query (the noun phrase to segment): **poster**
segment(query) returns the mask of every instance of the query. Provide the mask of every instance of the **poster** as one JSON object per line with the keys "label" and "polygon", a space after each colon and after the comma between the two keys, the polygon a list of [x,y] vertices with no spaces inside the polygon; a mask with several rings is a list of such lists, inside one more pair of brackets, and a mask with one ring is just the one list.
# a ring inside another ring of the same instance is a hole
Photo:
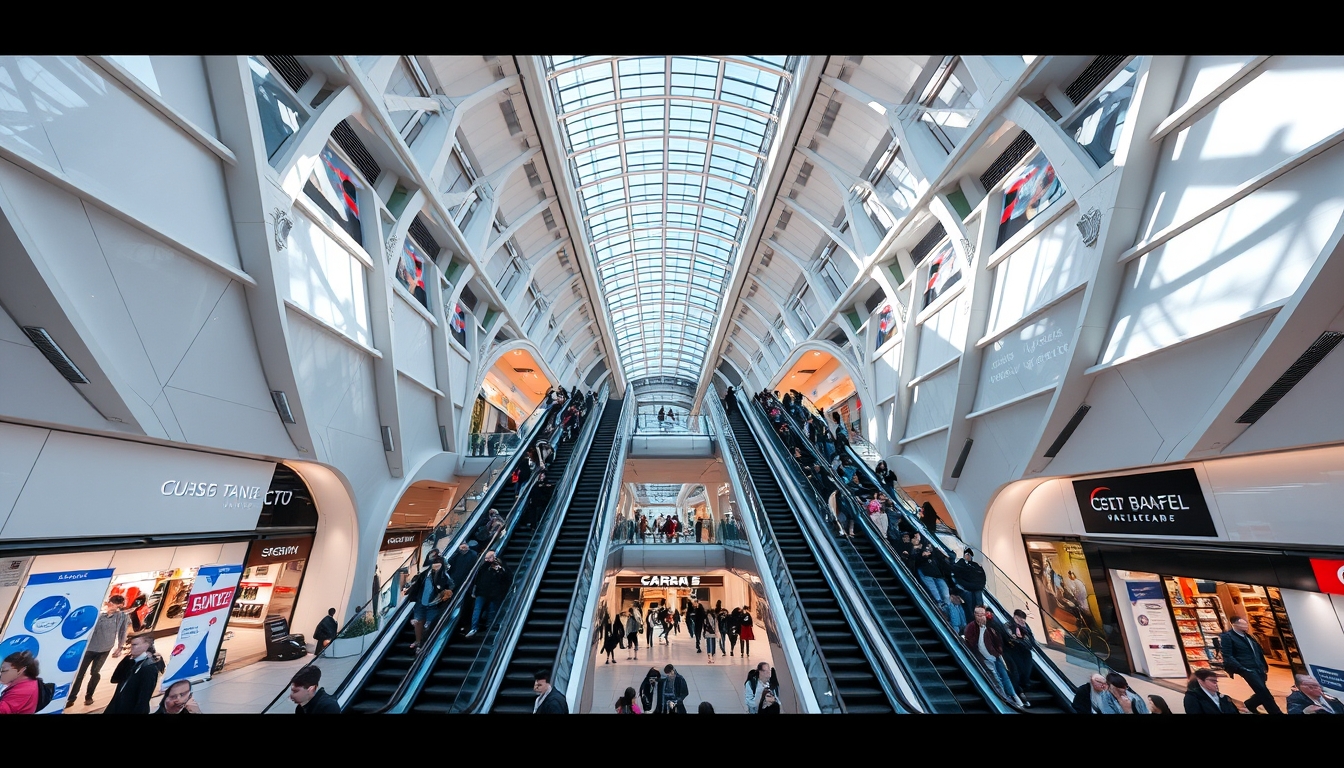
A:
{"label": "poster", "polygon": [[1003,193],[1003,209],[996,247],[1002,245],[1037,216],[1064,196],[1065,190],[1044,153],[1038,150],[1009,181]]}
{"label": "poster", "polygon": [[183,619],[167,661],[162,684],[166,686],[176,680],[189,679],[194,682],[207,679],[222,638],[225,626],[243,570],[242,564],[232,565],[209,565],[200,567],[187,598]]}
{"label": "poster", "polygon": [[1185,679],[1186,669],[1183,652],[1171,620],[1162,586],[1159,581],[1125,581],[1132,614],[1137,627],[1137,634],[1151,677]]}
{"label": "poster", "polygon": [[923,306],[927,307],[954,285],[959,284],[961,277],[961,266],[953,245],[949,242],[941,247],[931,260],[929,270],[929,275],[923,301]]}
{"label": "poster", "polygon": [[6,628],[4,639],[0,643],[0,658],[25,650],[30,651],[38,661],[42,680],[55,686],[53,700],[38,714],[63,712],[65,700],[82,659],[89,636],[101,610],[114,570],[102,569],[34,574],[28,578],[26,586]]}
{"label": "poster", "polygon": [[880,348],[891,335],[894,328],[894,317],[891,304],[887,304],[882,309],[879,319],[879,324],[876,342],[876,348]]}

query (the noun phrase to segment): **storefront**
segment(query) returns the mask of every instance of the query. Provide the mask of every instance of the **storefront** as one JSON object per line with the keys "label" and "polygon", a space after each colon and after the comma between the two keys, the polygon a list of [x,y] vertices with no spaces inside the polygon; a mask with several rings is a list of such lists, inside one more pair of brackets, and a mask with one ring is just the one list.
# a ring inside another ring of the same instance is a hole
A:
{"label": "storefront", "polygon": [[[386,580],[380,591],[379,616],[398,606],[401,597],[400,591],[418,571],[421,565],[419,554],[423,543],[429,532],[426,528],[412,530],[390,530],[385,533],[380,548],[377,571],[381,578]],[[451,574],[455,579],[460,578],[461,574]]]}
{"label": "storefront", "polygon": [[[1228,634],[1237,618],[1247,619],[1249,640],[1260,647],[1269,667],[1267,685],[1282,707],[1297,674],[1312,674],[1337,696],[1344,690],[1344,531],[1338,523],[1338,499],[1344,491],[1338,470],[1344,449],[1336,447],[1233,458],[1105,476],[1050,479],[1021,492],[1000,494],[1019,503],[1017,540],[1026,566],[1015,579],[1039,602],[1043,636],[1048,646],[1080,658],[1086,649],[1117,671],[1137,674],[1182,690],[1189,675],[1200,668],[1224,669],[1223,643],[1240,639]],[[995,561],[1017,569],[1005,537],[996,536],[1000,510],[992,507],[986,528],[986,550]],[[1253,692],[1239,677],[1221,680],[1222,690],[1241,702]]]}
{"label": "storefront", "polygon": [[[0,616],[4,617],[3,644],[27,643],[39,648],[44,680],[57,684],[60,710],[75,676],[93,620],[113,595],[124,598],[131,634],[148,633],[168,661],[171,676],[192,656],[192,666],[181,674],[199,680],[219,670],[226,659],[231,668],[266,657],[260,629],[268,615],[291,619],[317,524],[317,509],[303,480],[286,465],[52,431],[27,469],[27,479],[0,534]],[[62,630],[37,632],[27,619],[30,602],[49,604]],[[114,687],[105,680],[116,661],[108,657],[92,708],[78,706],[70,712],[96,711],[110,698]],[[72,482],[71,470],[78,467],[79,482]]]}
{"label": "storefront", "polygon": [[746,581],[729,571],[717,570],[698,572],[682,569],[668,569],[657,573],[649,572],[622,571],[615,576],[614,588],[604,595],[603,605],[611,612],[627,613],[632,604],[644,612],[653,604],[674,606],[684,613],[694,598],[709,608],[721,603],[727,609],[752,605],[755,600]]}

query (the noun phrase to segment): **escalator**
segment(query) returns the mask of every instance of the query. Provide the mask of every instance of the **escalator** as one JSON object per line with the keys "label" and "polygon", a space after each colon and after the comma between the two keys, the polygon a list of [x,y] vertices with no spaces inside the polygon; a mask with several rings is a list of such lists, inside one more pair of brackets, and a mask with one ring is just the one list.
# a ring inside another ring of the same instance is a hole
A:
{"label": "escalator", "polygon": [[895,711],[869,659],[844,614],[780,486],[737,403],[727,405],[727,418],[782,555],[821,655],[834,683],[837,702],[844,713],[891,714]]}
{"label": "escalator", "polygon": [[[407,620],[402,622],[396,638],[347,704],[345,711],[351,713],[374,713],[386,706],[406,678],[418,654],[410,648],[414,640],[414,629]],[[494,487],[481,499],[480,514],[473,519],[473,527],[487,515],[489,509],[497,509],[506,521],[514,521],[513,511],[517,500],[513,483],[507,481],[515,462],[527,454],[527,450],[519,450],[503,468]],[[547,469],[548,477],[559,477],[574,447],[572,442],[558,445],[552,464]],[[449,573],[454,581],[456,591],[460,592],[465,574]],[[468,598],[461,612],[469,622],[472,601]],[[427,630],[424,640],[425,646],[429,648],[432,638]],[[526,446],[530,448],[546,437],[538,437]],[[524,490],[525,501],[528,491]]]}
{"label": "escalator", "polygon": [[[559,652],[569,609],[575,594],[586,586],[577,583],[583,556],[598,508],[604,477],[617,432],[622,410],[621,400],[611,399],[602,414],[580,472],[538,588],[523,621],[522,629],[513,646],[490,709],[491,713],[531,713],[536,696],[533,690],[533,675],[538,669],[551,669]],[[418,702],[413,711],[421,711]]]}

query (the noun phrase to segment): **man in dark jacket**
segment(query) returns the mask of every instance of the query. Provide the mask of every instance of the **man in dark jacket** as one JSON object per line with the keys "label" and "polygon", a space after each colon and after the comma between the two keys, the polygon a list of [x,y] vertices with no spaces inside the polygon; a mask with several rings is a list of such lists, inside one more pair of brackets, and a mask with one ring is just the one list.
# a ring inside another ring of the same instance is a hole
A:
{"label": "man in dark jacket", "polygon": [[511,586],[512,574],[506,569],[493,550],[485,553],[484,562],[476,578],[475,595],[475,604],[472,621],[472,627],[467,636],[472,637],[485,626],[498,609],[501,602]]}
{"label": "man in dark jacket", "polygon": [[686,714],[684,701],[689,695],[688,683],[684,677],[679,675],[672,664],[668,664],[664,669],[664,675],[660,678],[657,688],[655,699],[655,713],[668,714]]}
{"label": "man in dark jacket", "polygon": [[1249,621],[1244,617],[1235,617],[1232,622],[1232,629],[1219,635],[1225,670],[1229,676],[1240,675],[1252,689],[1255,694],[1245,700],[1245,706],[1252,714],[1262,705],[1269,714],[1283,714],[1266,685],[1268,665],[1259,642],[1249,634]]}
{"label": "man in dark jacket", "polygon": [[688,619],[693,620],[693,633],[696,644],[696,653],[702,653],[701,640],[707,616],[706,610],[703,604],[697,599],[693,601],[693,604]]}
{"label": "man in dark jacket", "polygon": [[534,714],[570,714],[567,702],[562,693],[554,689],[550,683],[550,670],[541,670],[534,674],[534,691],[539,695],[534,705]]}
{"label": "man in dark jacket", "polygon": [[441,557],[431,558],[429,568],[420,571],[402,592],[409,600],[414,602],[412,609],[412,624],[415,635],[415,641],[410,648],[417,652],[423,643],[425,631],[433,625],[451,598],[454,582],[444,569],[444,563]]}
{"label": "man in dark jacket", "polygon": [[478,559],[476,553],[471,550],[467,544],[463,542],[446,562],[446,566],[450,576],[456,581],[461,589],[466,587],[465,580]]}
{"label": "man in dark jacket", "polygon": [[1002,628],[1007,644],[1004,654],[1015,690],[1026,706],[1031,706],[1025,695],[1030,687],[1032,669],[1032,652],[1037,644],[1032,630],[1027,621],[1027,613],[1021,609],[1014,609],[1011,620]]}
{"label": "man in dark jacket", "polygon": [[1338,699],[1325,693],[1318,680],[1312,676],[1299,674],[1295,676],[1298,690],[1290,694],[1287,698],[1287,714],[1331,714],[1344,715],[1344,704]]}
{"label": "man in dark jacket", "polygon": [[321,676],[321,669],[311,664],[300,669],[292,678],[290,684],[291,690],[289,698],[296,704],[295,713],[300,715],[317,714],[341,714],[340,706],[335,698],[319,687]]}
{"label": "man in dark jacket", "polygon": [[963,558],[957,561],[951,568],[952,577],[957,588],[964,593],[962,597],[968,607],[967,610],[972,610],[976,607],[984,605],[983,593],[987,579],[985,570],[981,565],[974,561],[973,549],[965,548]]}
{"label": "man in dark jacket", "polygon": [[336,638],[339,628],[335,618],[336,608],[330,608],[327,614],[319,623],[314,632],[315,647],[314,652],[315,654],[319,653]]}
{"label": "man in dark jacket", "polygon": [[112,699],[104,710],[103,714],[150,714],[149,703],[156,691],[158,678],[165,668],[165,661],[154,651],[152,639],[148,634],[142,634],[131,638],[129,655],[121,660],[110,678],[116,688]]}
{"label": "man in dark jacket", "polygon": [[980,657],[1001,685],[1006,696],[1019,706],[1023,706],[1022,701],[1017,696],[1002,658],[1005,642],[1000,630],[990,623],[988,611],[982,606],[974,609],[974,620],[965,627],[964,638],[973,653]]}
{"label": "man in dark jacket", "polygon": [[1093,672],[1088,683],[1084,683],[1076,688],[1073,700],[1073,709],[1075,714],[1102,714],[1100,709],[1101,695],[1108,691],[1108,683],[1104,675]]}
{"label": "man in dark jacket", "polygon": [[1217,672],[1211,669],[1199,669],[1194,672],[1196,687],[1188,688],[1184,698],[1184,709],[1186,714],[1239,714],[1239,710],[1228,696],[1219,692]]}

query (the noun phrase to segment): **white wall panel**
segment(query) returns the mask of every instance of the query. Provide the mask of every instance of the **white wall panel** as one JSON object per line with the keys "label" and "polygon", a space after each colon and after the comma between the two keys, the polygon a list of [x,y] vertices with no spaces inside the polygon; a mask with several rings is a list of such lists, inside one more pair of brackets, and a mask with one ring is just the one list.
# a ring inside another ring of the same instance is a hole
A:
{"label": "white wall panel", "polygon": [[968,305],[966,301],[966,294],[963,289],[962,293],[918,327],[919,344],[914,377],[922,376],[939,365],[959,355],[964,343],[968,316]]}
{"label": "white wall panel", "polygon": [[1246,180],[1284,160],[1344,126],[1344,102],[1322,96],[1344,91],[1344,67],[1338,57],[1275,56],[1267,61],[1253,77],[1190,128],[1166,137],[1145,220],[1147,224],[1145,236],[1207,207]]}
{"label": "white wall panel", "polygon": [[1344,545],[1344,526],[1339,523],[1344,507],[1344,447],[1336,446],[1326,449],[1266,454],[1203,462],[1215,502],[1229,539],[1236,541],[1292,542],[1325,545]]}
{"label": "white wall panel", "polygon": [[400,416],[402,451],[405,457],[404,466],[411,468],[416,467],[431,455],[442,451],[438,431],[438,422],[433,395],[414,383],[399,376],[398,385],[398,396]]}
{"label": "white wall panel", "polygon": [[341,341],[306,318],[293,311],[287,311],[291,355],[306,417],[311,424],[322,426],[329,424],[346,396],[348,391],[367,363],[368,355]]}
{"label": "white wall panel", "polygon": [[1344,189],[1337,181],[1344,176],[1344,148],[1338,146],[1144,256],[1127,264],[1111,334],[1100,362],[1141,354],[1217,328],[1293,293],[1318,258],[1344,212]]}
{"label": "white wall panel", "polygon": [[10,514],[50,432],[46,430],[0,422],[0,530]]}
{"label": "white wall panel", "polygon": [[261,409],[167,386],[163,391],[187,443],[215,446],[228,450],[280,457],[298,457],[297,452],[274,407]]}
{"label": "white wall panel", "polygon": [[1010,256],[995,266],[988,335],[993,335],[1012,325],[1023,317],[1085,281],[1092,261],[1085,256],[1094,252],[1084,248],[1076,223],[1077,213],[1064,215],[1029,240]]}
{"label": "white wall panel", "polygon": [[151,408],[163,429],[170,439],[181,442],[186,442],[185,435],[174,413],[165,393],[161,393],[157,399],[151,404]]}
{"label": "white wall panel", "polygon": [[[1099,471],[1103,468],[1140,465],[1151,462],[1163,439],[1116,370],[1109,370],[1097,375],[1085,400],[1092,408],[1068,441],[1046,469],[1051,474],[1073,474]],[[1056,439],[1057,434],[1047,434],[1042,437],[1047,446]]]}
{"label": "white wall panel", "polygon": [[31,86],[29,78],[40,76],[40,66],[30,57],[6,56],[0,58],[0,118],[0,145],[59,169],[60,164],[42,126],[50,110],[59,108],[49,93],[51,89],[64,90],[57,81],[37,88]]}
{"label": "white wall panel", "polygon": [[978,388],[973,409],[977,411],[1058,382],[1067,368],[1084,294],[1078,293],[1056,306],[1035,321],[1015,330],[987,347],[982,357]]}
{"label": "white wall panel", "polygon": [[76,180],[87,182],[111,198],[115,204],[180,241],[231,266],[240,267],[220,160],[209,150],[114,81],[75,57],[37,57],[28,60],[35,69],[24,73],[25,87],[31,88],[35,98],[50,105],[43,112],[42,126],[60,163],[60,168]]}
{"label": "white wall panel", "polygon": [[931,429],[949,424],[957,389],[957,368],[953,366],[914,387],[905,436],[909,437],[921,434]]}
{"label": "white wall panel", "polygon": [[243,288],[237,282],[231,282],[204,324],[167,384],[172,387],[205,395],[266,411],[274,412],[274,407],[257,352]]}
{"label": "white wall panel", "polygon": [[874,382],[873,395],[879,401],[883,401],[894,393],[899,383],[899,370],[903,343],[897,343],[893,348],[874,361]]}
{"label": "white wall panel", "polygon": [[1240,56],[1192,56],[1187,59],[1175,102],[1178,105],[1198,100],[1209,93],[1217,86],[1223,83],[1245,64],[1250,62],[1254,57],[1249,55]]}
{"label": "white wall panel", "polygon": [[[339,468],[349,482],[355,496],[360,516],[360,527],[365,530],[368,522],[364,517],[384,513],[376,507],[381,491],[390,478],[381,441],[363,438],[335,428],[327,428],[326,433],[327,451],[331,458],[328,463]],[[385,513],[391,514],[389,508]]]}
{"label": "white wall panel", "polygon": [[303,209],[296,207],[293,212],[294,225],[286,247],[288,280],[286,298],[316,317],[326,322],[344,334],[366,345],[372,346],[369,322],[366,275],[364,265],[309,218]]}
{"label": "white wall panel", "polygon": [[149,57],[160,88],[160,94],[167,103],[208,134],[217,136],[213,107],[210,101],[210,89],[206,78],[203,59],[199,56],[180,56],[156,55]]}
{"label": "white wall panel", "polygon": [[4,310],[0,307],[0,415],[49,422],[66,424],[92,429],[108,429],[110,424],[88,404],[32,344]]}
{"label": "white wall panel", "polygon": [[[989,502],[999,487],[1020,477],[1027,457],[1022,443],[1037,431],[1045,416],[1051,398],[1048,393],[1013,405],[975,419],[969,436],[974,442],[956,489],[957,498],[958,530],[972,532],[977,540],[981,535]],[[958,452],[961,446],[952,446]]]}
{"label": "white wall panel", "polygon": [[422,383],[432,386],[435,384],[435,377],[432,344],[432,326],[424,317],[407,305],[406,301],[397,293],[392,300],[394,325],[393,336],[397,367]]}
{"label": "white wall panel", "polygon": [[86,206],[88,220],[114,279],[116,288],[124,302],[159,380],[167,383],[231,281],[223,274],[173,250],[154,238],[97,208]]}
{"label": "white wall panel", "polygon": [[947,442],[947,432],[943,431],[904,445],[900,452],[903,456],[915,462],[926,469],[932,476],[937,477],[942,471]]}
{"label": "white wall panel", "polygon": [[1328,442],[1344,442],[1344,347],[1337,347],[1264,415],[1244,432],[1225,449],[1224,453],[1257,451]]}
{"label": "white wall panel", "polygon": [[447,357],[449,368],[449,378],[451,391],[450,395],[454,404],[458,406],[463,406],[471,395],[467,394],[469,366],[469,360],[450,343]]}
{"label": "white wall panel", "polygon": [[381,451],[381,434],[372,359],[365,357],[354,370],[349,379],[343,398],[328,424],[329,428],[378,442]]}

